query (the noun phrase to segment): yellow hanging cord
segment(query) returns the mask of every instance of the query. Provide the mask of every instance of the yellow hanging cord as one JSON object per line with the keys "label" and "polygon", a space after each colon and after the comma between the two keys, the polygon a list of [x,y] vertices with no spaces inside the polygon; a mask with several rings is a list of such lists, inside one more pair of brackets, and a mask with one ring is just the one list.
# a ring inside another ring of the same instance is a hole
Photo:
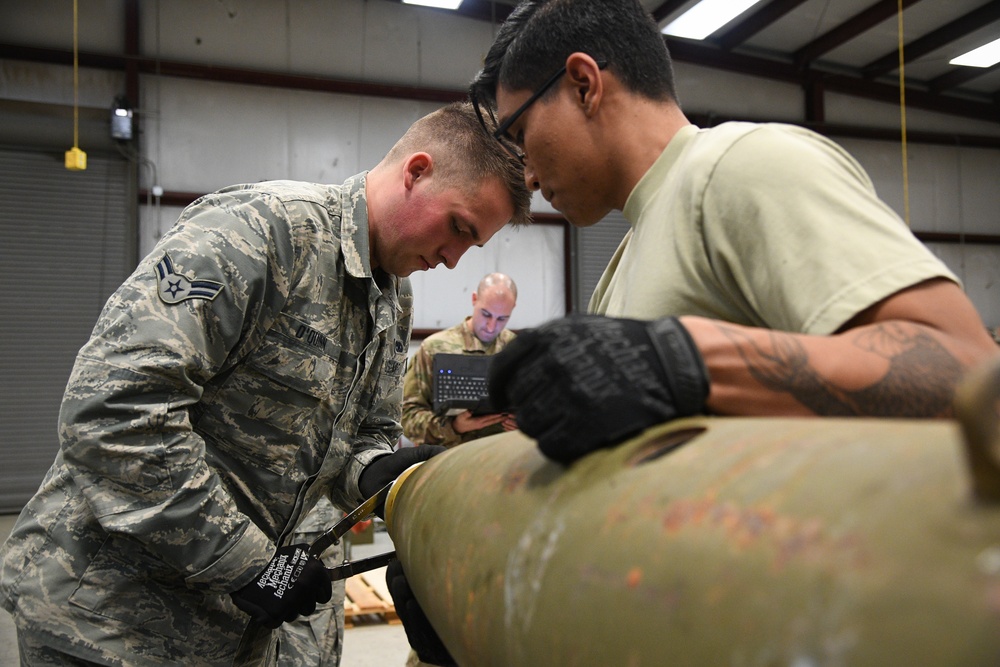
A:
{"label": "yellow hanging cord", "polygon": [[910,226],[910,213],[908,183],[907,131],[906,118],[905,87],[904,52],[903,5],[903,0],[898,0],[898,42],[899,64],[899,81],[901,120],[902,154],[903,194],[904,204],[904,220],[908,227]]}
{"label": "yellow hanging cord", "polygon": [[78,66],[78,0],[74,0],[73,5],[73,73],[74,95],[74,140],[73,147],[78,149],[78,99],[79,95]]}
{"label": "yellow hanging cord", "polygon": [[73,116],[74,134],[73,147],[65,153],[65,167],[70,170],[78,171],[86,169],[86,153],[79,149],[78,112],[79,87],[78,66],[78,7],[77,0],[73,1],[73,71],[74,103]]}

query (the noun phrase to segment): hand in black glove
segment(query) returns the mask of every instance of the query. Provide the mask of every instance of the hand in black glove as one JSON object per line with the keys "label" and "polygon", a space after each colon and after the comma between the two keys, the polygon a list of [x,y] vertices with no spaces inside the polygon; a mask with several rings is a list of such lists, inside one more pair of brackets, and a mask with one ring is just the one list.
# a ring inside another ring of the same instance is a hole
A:
{"label": "hand in black glove", "polygon": [[[373,460],[363,469],[358,482],[360,492],[364,498],[369,498],[387,484],[391,482],[412,465],[426,460],[445,451],[446,447],[434,445],[421,445],[413,447],[405,447]],[[375,510],[378,516],[384,519],[384,502]]]}
{"label": "hand in black glove", "polygon": [[254,581],[230,595],[237,607],[249,614],[258,623],[272,629],[301,615],[306,616],[313,613],[318,603],[325,603],[332,598],[332,586],[330,577],[320,560],[308,555],[308,545],[300,544],[281,547],[264,570]]}
{"label": "hand in black glove", "polygon": [[394,560],[386,568],[386,582],[393,600],[396,612],[403,624],[409,644],[417,654],[421,662],[444,667],[457,667],[454,660],[430,623],[413,594],[405,575],[400,561]]}
{"label": "hand in black glove", "polygon": [[709,377],[700,353],[686,329],[673,317],[651,322],[595,316],[575,315],[550,322],[539,328],[520,333],[508,346],[494,357],[490,366],[489,391],[495,406],[516,408],[519,428],[538,441],[541,451],[550,459],[567,464],[599,448],[608,446],[659,422],[702,412],[709,389]]}

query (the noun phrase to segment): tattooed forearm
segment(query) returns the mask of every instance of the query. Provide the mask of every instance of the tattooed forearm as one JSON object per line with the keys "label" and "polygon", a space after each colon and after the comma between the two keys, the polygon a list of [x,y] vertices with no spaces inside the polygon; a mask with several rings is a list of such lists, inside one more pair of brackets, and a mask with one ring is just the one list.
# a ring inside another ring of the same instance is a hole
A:
{"label": "tattooed forearm", "polygon": [[[880,381],[854,393],[860,404],[869,407],[865,414],[876,416],[942,416],[950,413],[955,389],[963,371],[962,366],[939,342],[925,332],[917,330],[900,349],[891,355],[884,354],[885,349],[871,349],[877,353],[882,352],[890,361],[889,370]],[[865,341],[860,340],[856,343],[862,348]]]}
{"label": "tattooed forearm", "polygon": [[798,401],[817,414],[829,416],[846,416],[859,414],[857,406],[850,404],[849,397],[822,379],[809,364],[808,355],[800,342],[790,335],[772,331],[768,332],[768,346],[757,345],[751,338],[735,328],[720,325],[719,328],[727,338],[733,342],[752,376],[765,387],[773,391],[790,393]]}
{"label": "tattooed forearm", "polygon": [[819,375],[810,363],[806,348],[791,334],[769,331],[766,344],[760,344],[738,329],[720,324],[719,329],[734,344],[752,377],[772,391],[788,393],[816,414],[830,416],[858,415],[871,416],[942,416],[950,413],[954,389],[962,371],[960,363],[933,337],[921,330],[887,323],[876,325],[860,333],[854,340],[855,346],[889,360],[889,368],[881,379],[860,390],[850,390],[837,386]]}

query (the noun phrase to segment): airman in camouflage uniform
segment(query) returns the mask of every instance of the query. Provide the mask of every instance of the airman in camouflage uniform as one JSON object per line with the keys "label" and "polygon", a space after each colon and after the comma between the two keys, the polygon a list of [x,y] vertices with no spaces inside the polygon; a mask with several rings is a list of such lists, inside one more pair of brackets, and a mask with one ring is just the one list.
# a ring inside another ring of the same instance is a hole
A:
{"label": "airman in camouflage uniform", "polygon": [[403,434],[416,445],[429,444],[450,447],[476,439],[516,428],[513,418],[500,415],[470,415],[454,416],[436,415],[433,410],[433,357],[442,353],[497,354],[517,335],[506,328],[516,301],[516,285],[509,277],[501,273],[492,273],[483,278],[473,295],[473,314],[455,326],[428,336],[422,343],[410,362],[404,380],[402,415]]}
{"label": "airman in camouflage uniform", "polygon": [[363,500],[358,481],[368,464],[392,453],[400,432],[401,383],[411,326],[412,295],[407,274],[444,262],[451,267],[471,245],[484,243],[509,220],[526,222],[528,197],[518,165],[501,153],[485,172],[454,140],[471,140],[475,152],[490,144],[467,105],[451,105],[415,123],[380,164],[338,186],[279,181],[229,187],[195,201],[109,301],[75,363],[64,397],[59,421],[60,451],[35,496],[28,502],[0,553],[0,602],[14,615],[20,643],[100,665],[230,665],[241,655],[254,664],[274,661],[273,633],[249,624],[250,617],[235,605],[230,595],[256,580],[308,510],[324,495],[339,509],[351,509]]}

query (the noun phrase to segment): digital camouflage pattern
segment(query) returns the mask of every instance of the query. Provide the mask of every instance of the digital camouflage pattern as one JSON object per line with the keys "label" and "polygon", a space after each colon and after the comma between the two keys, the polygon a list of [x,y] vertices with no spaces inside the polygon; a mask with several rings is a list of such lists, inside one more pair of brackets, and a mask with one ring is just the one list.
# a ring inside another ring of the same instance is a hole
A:
{"label": "digital camouflage pattern", "polygon": [[503,432],[502,424],[496,424],[487,428],[462,434],[457,433],[452,426],[452,419],[434,415],[432,406],[433,356],[440,353],[484,353],[488,355],[496,354],[517,336],[513,331],[505,329],[489,344],[484,344],[472,331],[470,317],[466,317],[462,323],[428,336],[422,343],[410,361],[404,380],[402,415],[403,432],[415,445],[428,444],[450,447],[478,438]]}
{"label": "digital camouflage pattern", "polygon": [[[278,628],[277,667],[337,667],[341,660],[345,619],[345,580],[333,581],[333,591],[331,599],[326,603],[318,604],[315,613],[307,617],[300,617],[291,622],[284,623]],[[322,497],[296,529],[290,541],[294,544],[302,543],[311,544],[343,517],[344,513],[334,508],[328,500]],[[322,559],[326,567],[335,567],[342,563],[345,555],[344,540],[324,551]]]}
{"label": "digital camouflage pattern", "polygon": [[[195,201],[151,253],[108,301],[89,340],[79,353],[65,392],[59,423],[60,451],[35,496],[27,504],[1,551],[0,590],[4,607],[13,613],[20,632],[38,636],[69,653],[100,663],[142,665],[230,665],[249,620],[232,602],[228,593],[250,583],[321,495],[329,495],[335,506],[350,510],[362,501],[357,484],[360,471],[375,457],[390,453],[400,433],[400,392],[411,323],[412,297],[409,281],[370,270],[364,173],[337,187],[281,181],[229,187]],[[268,632],[261,631],[245,645],[267,648]]]}

